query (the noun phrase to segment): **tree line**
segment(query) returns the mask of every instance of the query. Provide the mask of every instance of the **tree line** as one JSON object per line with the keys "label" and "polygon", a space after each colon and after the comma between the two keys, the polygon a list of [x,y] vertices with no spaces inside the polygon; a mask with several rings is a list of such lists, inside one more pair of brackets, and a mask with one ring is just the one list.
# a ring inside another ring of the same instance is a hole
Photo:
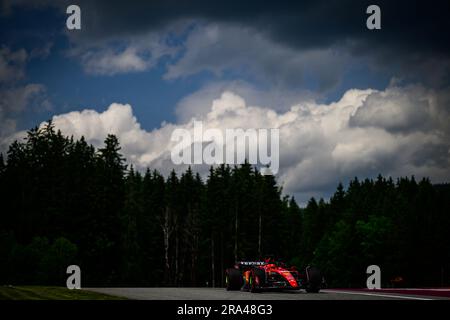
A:
{"label": "tree line", "polygon": [[107,135],[102,148],[96,149],[82,138],[66,137],[49,122],[45,127],[30,129],[25,140],[12,143],[5,157],[0,156],[0,194],[2,207],[0,218],[0,284],[44,284],[65,285],[66,267],[71,264],[78,264],[82,271],[82,286],[224,286],[224,269],[240,259],[253,259],[272,254],[300,267],[313,263],[322,269],[330,286],[365,286],[365,270],[370,263],[381,266],[383,285],[392,285],[391,279],[401,277],[406,285],[450,285],[450,188],[448,184],[434,185],[427,179],[416,182],[414,177],[395,180],[380,176],[376,179],[352,180],[346,190],[341,183],[329,201],[312,199],[301,209],[293,197],[285,196],[273,176],[264,175],[247,163],[237,166],[222,165],[211,168],[205,180],[189,168],[179,175],[172,171],[167,178],[155,170],[137,171],[121,156],[119,141],[114,135]]}

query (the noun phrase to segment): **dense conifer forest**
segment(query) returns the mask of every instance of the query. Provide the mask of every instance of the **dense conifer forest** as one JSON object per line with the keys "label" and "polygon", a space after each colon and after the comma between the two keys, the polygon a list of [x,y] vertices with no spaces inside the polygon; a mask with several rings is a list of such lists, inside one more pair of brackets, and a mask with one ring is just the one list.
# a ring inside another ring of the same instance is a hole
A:
{"label": "dense conifer forest", "polygon": [[381,266],[383,286],[390,286],[394,277],[403,277],[403,285],[416,286],[450,285],[450,184],[433,185],[427,178],[417,182],[413,176],[396,179],[380,176],[375,179],[355,178],[342,184],[336,181],[337,189],[329,200],[311,198],[304,208],[300,208],[293,197],[285,196],[273,176],[264,176],[247,163],[236,167],[224,165],[211,168],[206,180],[190,169],[178,176],[174,171],[166,177],[151,169],[140,173],[127,164],[120,152],[119,140],[113,135],[107,135],[102,148],[96,149],[84,140],[66,137],[50,123],[42,128],[30,130],[25,141],[12,143],[0,160],[0,284],[42,284],[65,285],[66,267],[73,263],[82,267],[82,286],[224,286],[224,270],[238,259],[254,259],[270,253],[300,267],[313,263],[323,270],[330,287],[364,287],[367,266],[373,264]]}

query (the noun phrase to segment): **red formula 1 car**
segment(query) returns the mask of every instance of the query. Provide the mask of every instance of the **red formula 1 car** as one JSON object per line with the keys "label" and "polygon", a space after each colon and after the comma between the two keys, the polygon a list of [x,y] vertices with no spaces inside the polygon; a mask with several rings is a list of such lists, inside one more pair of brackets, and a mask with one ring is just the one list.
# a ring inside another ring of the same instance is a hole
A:
{"label": "red formula 1 car", "polygon": [[324,284],[324,280],[319,269],[315,267],[308,266],[303,274],[294,267],[287,267],[284,263],[278,262],[269,259],[264,261],[243,261],[236,263],[234,267],[226,270],[225,280],[227,290],[247,290],[251,292],[260,292],[264,290],[278,289],[279,290],[297,290],[304,289],[309,293],[318,293]]}

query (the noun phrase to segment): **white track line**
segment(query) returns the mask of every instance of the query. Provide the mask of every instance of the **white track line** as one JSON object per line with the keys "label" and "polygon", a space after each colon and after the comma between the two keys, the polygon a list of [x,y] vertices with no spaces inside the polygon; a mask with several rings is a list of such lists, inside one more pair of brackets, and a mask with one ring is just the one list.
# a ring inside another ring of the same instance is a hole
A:
{"label": "white track line", "polygon": [[398,290],[405,290],[405,291],[409,290],[413,291],[411,290],[431,291],[441,291],[445,292],[450,291],[450,289],[448,288],[383,288],[384,291],[388,291],[393,290],[391,291]]}
{"label": "white track line", "polygon": [[340,293],[354,295],[359,295],[376,296],[381,297],[398,298],[402,299],[419,300],[432,300],[434,299],[428,298],[424,298],[407,296],[403,296],[388,294],[369,293],[363,292],[354,292],[344,291],[326,290],[321,290],[325,292],[336,293]]}

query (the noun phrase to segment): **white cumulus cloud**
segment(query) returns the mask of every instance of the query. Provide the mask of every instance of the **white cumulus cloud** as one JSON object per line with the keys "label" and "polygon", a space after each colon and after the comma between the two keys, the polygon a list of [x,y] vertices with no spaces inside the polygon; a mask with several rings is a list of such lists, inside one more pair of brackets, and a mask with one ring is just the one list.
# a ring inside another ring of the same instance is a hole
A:
{"label": "white cumulus cloud", "polygon": [[[393,85],[383,91],[349,89],[339,101],[327,104],[304,102],[292,105],[288,111],[278,111],[265,107],[250,105],[240,96],[227,90],[211,101],[209,109],[197,115],[195,119],[203,121],[203,129],[214,128],[223,131],[230,128],[278,128],[280,132],[280,167],[278,178],[286,193],[295,194],[302,202],[311,196],[328,196],[339,181],[345,182],[352,177],[374,177],[379,173],[392,176],[413,175],[430,177],[434,183],[450,180],[450,141],[448,104],[450,100],[446,91],[437,92],[418,86],[397,87]],[[130,163],[139,169],[150,167],[166,173],[173,168],[181,171],[186,167],[177,167],[171,162],[170,153],[175,143],[170,140],[173,131],[178,128],[186,129],[193,133],[194,118],[176,124],[167,123],[151,131],[144,130],[134,115],[130,105],[114,103],[102,112],[87,110],[54,116],[53,121],[66,135],[83,136],[98,148],[108,133],[117,134],[122,146],[122,151]],[[193,167],[207,175],[207,166]]]}
{"label": "white cumulus cloud", "polygon": [[120,74],[145,71],[154,67],[161,58],[173,56],[177,52],[177,48],[169,45],[165,38],[153,32],[127,37],[126,39],[119,37],[110,38],[99,41],[86,40],[80,35],[70,33],[69,36],[72,46],[68,53],[70,57],[78,58],[85,72],[89,74],[110,76]]}
{"label": "white cumulus cloud", "polygon": [[17,119],[24,111],[29,110],[37,111],[51,109],[51,103],[46,93],[46,88],[44,85],[35,83],[23,83],[26,78],[26,68],[28,60],[36,56],[35,54],[28,54],[25,49],[20,49],[13,51],[8,47],[4,46],[0,48],[0,151],[3,151],[7,146],[8,142],[16,130]]}
{"label": "white cumulus cloud", "polygon": [[212,23],[197,26],[188,36],[183,47],[185,51],[184,55],[177,61],[169,66],[164,78],[169,79],[183,78],[204,71],[209,71],[218,77],[230,70],[234,70],[234,72],[250,74],[258,79],[280,86],[298,86],[305,83],[315,81],[318,90],[329,90],[338,84],[343,69],[348,63],[350,55],[346,52],[337,47],[297,50],[274,41],[265,34],[253,28],[235,24]]}

